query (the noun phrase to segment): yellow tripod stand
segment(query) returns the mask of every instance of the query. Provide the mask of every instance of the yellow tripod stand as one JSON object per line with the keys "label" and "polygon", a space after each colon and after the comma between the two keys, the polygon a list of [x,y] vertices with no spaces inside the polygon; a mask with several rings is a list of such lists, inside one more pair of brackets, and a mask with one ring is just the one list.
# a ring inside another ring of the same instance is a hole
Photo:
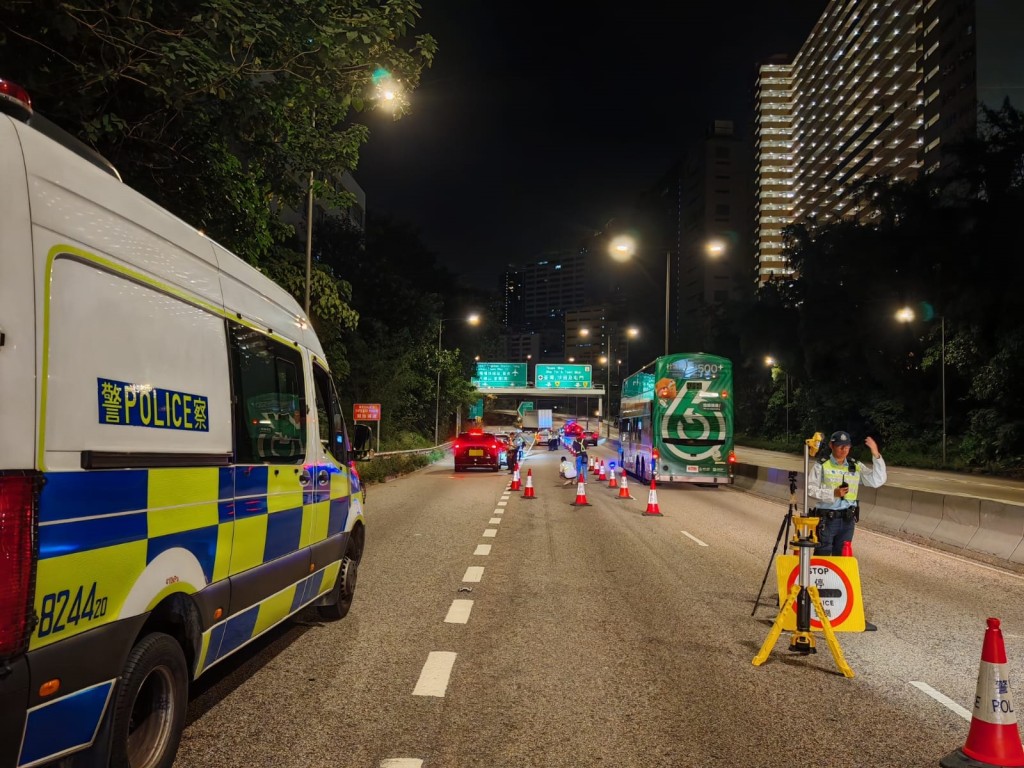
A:
{"label": "yellow tripod stand", "polygon": [[[794,527],[794,537],[791,544],[799,553],[799,581],[792,586],[764,643],[752,663],[756,666],[762,665],[767,659],[780,636],[787,613],[795,603],[797,615],[797,628],[792,637],[789,650],[803,654],[816,653],[815,641],[810,625],[810,608],[812,603],[822,626],[828,646],[838,667],[845,677],[852,678],[855,674],[846,661],[820,599],[818,588],[810,582],[810,562],[813,551],[818,542],[816,531],[820,518],[794,516],[792,520]],[[804,471],[805,483],[804,509],[807,507],[806,479],[808,475],[810,451],[817,452],[823,435],[816,432],[813,437],[805,441]]]}

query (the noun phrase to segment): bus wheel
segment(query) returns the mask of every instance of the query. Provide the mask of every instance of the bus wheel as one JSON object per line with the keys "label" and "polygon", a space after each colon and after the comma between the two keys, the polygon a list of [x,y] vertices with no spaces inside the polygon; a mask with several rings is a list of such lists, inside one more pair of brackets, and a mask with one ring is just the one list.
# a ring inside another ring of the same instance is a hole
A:
{"label": "bus wheel", "polygon": [[340,568],[336,583],[330,594],[329,603],[317,607],[318,614],[324,619],[337,620],[344,618],[350,610],[354,597],[359,562],[355,555],[352,543],[350,542]]}
{"label": "bus wheel", "polygon": [[131,651],[118,684],[113,714],[110,766],[117,768],[170,768],[175,758],[185,719],[188,691],[188,673],[186,659],[177,641],[168,634],[154,633],[143,637]]}

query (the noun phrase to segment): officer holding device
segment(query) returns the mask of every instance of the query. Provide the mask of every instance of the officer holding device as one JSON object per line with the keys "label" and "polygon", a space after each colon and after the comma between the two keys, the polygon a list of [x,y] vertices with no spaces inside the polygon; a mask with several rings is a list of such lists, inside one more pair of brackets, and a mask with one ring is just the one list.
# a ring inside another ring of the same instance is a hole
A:
{"label": "officer holding device", "polygon": [[859,519],[858,491],[861,485],[873,488],[881,487],[887,480],[886,466],[874,439],[869,436],[864,441],[874,457],[871,466],[861,464],[850,458],[851,438],[848,432],[839,430],[833,433],[829,441],[830,455],[817,461],[810,469],[807,486],[809,500],[814,499],[815,507],[810,514],[821,519],[818,530],[819,543],[814,551],[815,555],[841,555],[844,543],[852,541],[855,524]]}

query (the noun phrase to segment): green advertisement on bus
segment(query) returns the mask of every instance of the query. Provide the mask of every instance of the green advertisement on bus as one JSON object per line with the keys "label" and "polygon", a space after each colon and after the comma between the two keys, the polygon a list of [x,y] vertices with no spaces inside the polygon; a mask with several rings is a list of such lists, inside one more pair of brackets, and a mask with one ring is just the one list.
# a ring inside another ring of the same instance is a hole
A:
{"label": "green advertisement on bus", "polygon": [[733,375],[731,362],[725,358],[704,354],[676,354],[661,357],[623,382],[620,415],[620,434],[622,461],[627,470],[646,482],[656,471],[658,482],[675,481],[715,484],[730,483],[732,479],[733,447]]}

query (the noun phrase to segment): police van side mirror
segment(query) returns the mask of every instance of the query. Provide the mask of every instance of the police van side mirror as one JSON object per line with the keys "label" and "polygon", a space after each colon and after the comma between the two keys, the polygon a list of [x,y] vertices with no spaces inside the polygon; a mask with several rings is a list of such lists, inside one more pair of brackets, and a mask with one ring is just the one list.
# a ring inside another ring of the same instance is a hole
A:
{"label": "police van side mirror", "polygon": [[372,435],[372,431],[368,425],[364,424],[355,424],[352,440],[352,447],[353,455],[356,460],[367,460],[370,448]]}

